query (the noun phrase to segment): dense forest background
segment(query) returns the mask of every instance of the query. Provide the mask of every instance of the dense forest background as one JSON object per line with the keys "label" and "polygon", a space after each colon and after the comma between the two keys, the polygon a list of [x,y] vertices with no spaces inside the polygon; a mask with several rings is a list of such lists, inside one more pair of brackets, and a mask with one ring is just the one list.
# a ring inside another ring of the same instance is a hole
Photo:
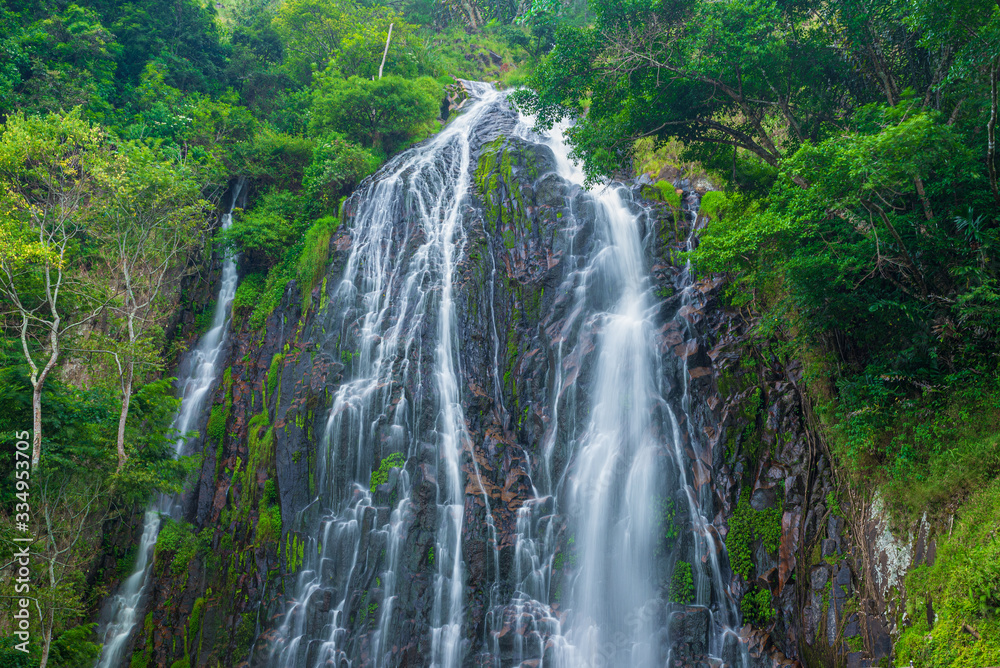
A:
{"label": "dense forest background", "polygon": [[[852,486],[878,484],[898,521],[951,516],[954,526],[935,565],[916,572],[907,587],[916,606],[933,595],[946,634],[976,628],[976,641],[927,643],[926,622],[915,612],[895,651],[918,665],[981,665],[1000,656],[1000,481],[1000,301],[996,132],[1000,70],[1000,4],[981,0],[627,0],[407,0],[381,3],[309,0],[166,0],[51,2],[7,0],[0,5],[0,434],[5,445],[0,451],[0,594],[8,607],[19,496],[15,433],[33,429],[30,530],[34,538],[33,654],[16,653],[8,614],[0,622],[0,666],[90,666],[97,653],[93,621],[105,591],[94,565],[106,523],[129,519],[157,493],[179,489],[194,461],[173,461],[171,369],[211,316],[211,306],[197,301],[206,257],[223,248],[242,253],[234,315],[260,329],[293,278],[307,295],[319,279],[342,199],[389,157],[435,132],[445,123],[456,77],[496,81],[544,126],[572,117],[571,140],[591,179],[642,177],[649,198],[677,203],[671,182],[678,167],[709,180],[718,190],[703,201],[709,222],[693,257],[699,270],[727,275],[727,306],[751,319],[759,346],[747,366],[801,359],[821,432],[832,447],[846,496]],[[220,199],[237,177],[252,187],[248,203],[225,233],[216,233]]]}

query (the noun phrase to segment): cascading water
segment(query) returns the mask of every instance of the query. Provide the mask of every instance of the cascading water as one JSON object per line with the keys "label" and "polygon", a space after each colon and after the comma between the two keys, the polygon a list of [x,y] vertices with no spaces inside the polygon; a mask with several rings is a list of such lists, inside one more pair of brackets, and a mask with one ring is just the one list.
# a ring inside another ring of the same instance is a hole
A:
{"label": "cascading water", "polygon": [[[461,465],[463,452],[471,449],[460,399],[458,339],[453,292],[453,274],[466,240],[460,221],[469,191],[474,132],[502,97],[486,84],[466,83],[473,102],[466,111],[430,141],[393,159],[368,186],[355,196],[352,250],[343,279],[330,300],[333,322],[327,328],[348,371],[333,398],[317,462],[316,498],[301,519],[307,538],[304,561],[284,621],[270,655],[270,665],[282,667],[340,665],[361,652],[349,630],[362,627],[377,609],[371,648],[375,665],[382,665],[390,625],[398,622],[400,588],[413,583],[399,582],[400,561],[419,549],[418,559],[433,568],[430,646],[424,649],[427,664],[447,668],[461,665],[464,578],[462,546],[463,510],[467,488]],[[368,478],[377,460],[390,463],[395,452],[425,463],[426,480],[434,489],[436,518],[413,517],[410,477],[404,472],[387,472],[395,506],[387,517],[380,517]],[[368,586],[362,601],[350,599],[363,579]]]}
{"label": "cascading water", "polygon": [[[295,539],[304,538],[301,562],[266,657],[255,657],[277,668],[333,666],[536,666],[559,668],[666,666],[675,644],[696,645],[681,637],[686,618],[707,629],[699,656],[740,663],[733,632],[738,616],[725,584],[710,486],[691,475],[702,452],[685,356],[665,358],[659,344],[666,328],[677,338],[669,347],[694,347],[699,332],[684,318],[697,283],[689,266],[679,275],[677,311],[666,316],[650,276],[651,216],[618,184],[587,190],[559,129],[542,138],[513,115],[503,96],[487,85],[470,83],[468,108],[437,136],[393,159],[347,202],[351,247],[340,282],[331,289],[311,334],[317,352],[339,361],[343,372],[329,399],[312,471],[313,499],[295,520]],[[485,483],[478,464],[484,453],[467,426],[494,418],[466,415],[463,382],[494,387],[486,395],[498,429],[512,435],[523,416],[515,416],[500,358],[516,357],[497,325],[510,322],[498,304],[510,294],[511,257],[501,253],[517,244],[473,211],[472,173],[485,141],[503,134],[552,153],[555,177],[573,194],[550,242],[568,250],[562,259],[547,258],[560,275],[553,307],[564,314],[547,325],[546,432],[537,443],[520,444],[529,491],[498,493],[498,473]],[[487,314],[482,320],[456,310],[459,271],[478,262]],[[483,335],[487,369],[464,369],[463,353],[476,344],[459,337],[464,325]],[[689,568],[691,593],[670,591],[671,576],[684,570]],[[494,517],[509,511],[517,518],[502,536]],[[478,562],[469,553],[470,540],[480,542]],[[484,528],[469,528],[472,516],[483,517]]]}
{"label": "cascading water", "polygon": [[[238,279],[235,257],[226,256],[223,261],[222,274],[211,327],[200,339],[196,347],[185,356],[180,369],[183,379],[179,386],[182,403],[171,427],[181,436],[175,443],[174,457],[181,455],[185,441],[184,435],[191,431],[203,413],[206,397],[223,370],[222,358],[228,335],[232,303],[235,295]],[[108,606],[107,623],[103,629],[104,645],[96,668],[117,668],[123,664],[125,647],[136,624],[149,578],[152,551],[158,536],[162,514],[173,516],[176,512],[175,498],[163,494],[146,512],[134,570],[111,599]],[[242,193],[243,184],[239,181],[234,187],[229,209],[221,218],[222,229],[228,228],[232,222],[232,213]]]}
{"label": "cascading water", "polygon": [[[548,432],[534,478],[535,496],[518,511],[516,544],[514,618],[530,617],[536,648],[517,647],[514,660],[541,657],[540,667],[575,668],[594,666],[662,667],[669,659],[671,617],[698,608],[712,616],[706,654],[734,661],[738,614],[724,584],[718,553],[723,549],[709,520],[712,502],[709,484],[695,487],[687,477],[692,460],[702,455],[693,417],[686,355],[678,369],[665,368],[656,347],[658,302],[652,294],[644,247],[650,236],[623,186],[607,185],[591,191],[595,210],[581,214],[595,217],[595,237],[572,251],[571,265],[579,268],[569,273],[559,291],[574,301],[553,340],[556,374],[550,409],[553,425],[560,425],[560,413],[576,414],[576,391],[563,392],[570,374],[575,378],[593,340],[597,341],[586,423],[567,422],[569,433]],[[662,587],[680,560],[675,537],[664,541],[675,515],[674,502],[684,500],[692,534],[689,548],[694,595],[678,606],[675,594]],[[525,139],[544,142],[553,151],[559,176],[583,187],[585,177],[570,159],[560,126],[543,139],[532,135],[523,119],[518,134]],[[672,325],[684,334],[681,345],[686,347],[697,335],[684,316],[696,283],[689,263],[680,276],[681,306]],[[569,562],[566,595],[551,591],[550,574]],[[560,471],[553,454],[561,442],[569,452]],[[686,250],[694,246],[696,213],[689,211],[692,224]],[[573,237],[584,225],[567,220],[565,232]],[[561,521],[568,537],[561,544],[557,537]]]}

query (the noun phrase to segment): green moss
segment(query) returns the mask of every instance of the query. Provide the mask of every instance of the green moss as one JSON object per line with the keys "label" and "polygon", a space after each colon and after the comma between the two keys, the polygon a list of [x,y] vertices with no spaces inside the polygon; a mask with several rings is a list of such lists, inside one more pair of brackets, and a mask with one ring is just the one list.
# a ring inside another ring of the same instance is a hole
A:
{"label": "green moss", "polygon": [[285,555],[288,572],[294,573],[300,568],[303,562],[305,541],[300,541],[297,534],[290,533],[286,536],[285,549]]}
{"label": "green moss", "polygon": [[663,202],[668,204],[675,209],[681,209],[681,199],[672,183],[664,180],[661,180],[652,185],[643,187],[642,194],[646,199]]}
{"label": "green moss", "polygon": [[677,603],[688,604],[694,601],[695,594],[694,589],[693,573],[691,564],[685,561],[678,561],[675,565],[671,576],[670,587],[670,598]]}
{"label": "green moss", "polygon": [[302,302],[305,310],[309,303],[312,291],[324,274],[329,254],[330,239],[341,223],[337,217],[325,217],[316,221],[306,233],[301,254],[296,265],[296,272],[295,277],[301,290]]}
{"label": "green moss", "polygon": [[276,543],[280,538],[282,530],[282,524],[280,506],[260,507],[256,530],[256,544],[261,547],[272,543]]}
{"label": "green moss", "polygon": [[[1000,653],[1000,534],[997,530],[997,519],[1000,515],[1000,480],[994,480],[989,486],[975,493],[958,508],[951,534],[938,536],[937,555],[933,566],[922,565],[912,570],[906,577],[907,613],[914,625],[904,630],[896,649],[901,663],[910,663],[930,668],[970,668],[996,664]],[[932,629],[928,628],[924,610],[927,600],[932,600],[937,618]],[[977,631],[979,640],[963,629],[966,625]]]}
{"label": "green moss", "polygon": [[782,512],[780,507],[756,511],[749,504],[750,489],[746,488],[741,493],[741,498],[729,522],[729,531],[726,537],[726,547],[732,569],[746,580],[750,581],[754,570],[752,555],[753,539],[760,539],[768,553],[776,553],[780,546],[782,531]]}
{"label": "green moss", "polygon": [[152,552],[160,568],[169,568],[170,573],[175,577],[180,578],[182,586],[187,583],[189,567],[193,558],[200,552],[206,551],[211,542],[211,529],[206,529],[200,534],[195,534],[193,526],[184,522],[178,522],[169,518],[165,518],[159,534],[156,539],[156,546]]}
{"label": "green moss", "polygon": [[233,401],[232,392],[232,382],[231,367],[227,367],[224,372],[223,381],[224,395],[221,402],[214,405],[211,410],[210,417],[206,429],[206,433],[209,438],[220,443],[225,435],[226,425],[230,415]]}
{"label": "green moss", "polygon": [[435,561],[435,556],[434,547],[430,547],[432,548],[429,548],[427,557],[429,565],[434,565]]}
{"label": "green moss", "polygon": [[259,300],[265,284],[266,276],[260,273],[254,273],[246,275],[239,285],[234,296],[232,306],[232,318],[238,324],[253,311]]}
{"label": "green moss", "polygon": [[229,413],[226,409],[225,405],[217,404],[212,407],[206,431],[209,438],[220,443],[225,435],[226,423],[228,419]]}
{"label": "green moss", "polygon": [[152,668],[151,664],[153,647],[153,629],[152,612],[148,612],[144,620],[143,631],[145,638],[145,645],[142,652],[134,652],[130,662],[130,668]]}
{"label": "green moss", "polygon": [[277,389],[279,377],[284,356],[282,353],[278,353],[273,356],[267,375],[266,390],[267,396],[273,396],[276,389]]}
{"label": "green moss", "polygon": [[401,453],[395,452],[380,461],[378,469],[372,472],[370,480],[370,491],[374,493],[378,485],[388,482],[390,469],[403,467],[405,463],[405,456]]}
{"label": "green moss", "polygon": [[271,468],[273,464],[274,444],[273,428],[268,424],[268,416],[266,410],[252,417],[248,424],[248,458],[242,476],[241,498],[242,516],[247,518],[256,490],[258,473],[261,467]]}
{"label": "green moss", "polygon": [[237,664],[245,660],[249,655],[250,649],[256,633],[256,617],[254,612],[242,614],[234,634],[234,648],[233,663]]}
{"label": "green moss", "polygon": [[772,606],[772,596],[770,590],[756,588],[744,595],[740,602],[740,609],[744,623],[749,623],[757,625],[763,625],[769,623],[775,617],[775,612]]}
{"label": "green moss", "polygon": [[676,510],[674,500],[669,497],[658,497],[654,500],[654,504],[658,509],[656,535],[660,537],[660,541],[656,548],[655,553],[657,555],[665,554],[671,550],[680,534],[680,530],[675,523]]}

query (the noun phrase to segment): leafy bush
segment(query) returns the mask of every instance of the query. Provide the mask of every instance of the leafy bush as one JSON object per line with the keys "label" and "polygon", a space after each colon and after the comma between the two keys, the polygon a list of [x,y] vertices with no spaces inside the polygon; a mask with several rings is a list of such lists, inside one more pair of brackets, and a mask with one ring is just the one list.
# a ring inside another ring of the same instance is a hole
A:
{"label": "leafy bush", "polygon": [[91,641],[98,623],[90,623],[69,628],[53,640],[49,657],[50,665],[57,666],[61,668],[89,668],[93,666],[100,654],[101,645]]}
{"label": "leafy bush", "polygon": [[[911,571],[906,580],[907,613],[913,624],[904,631],[896,648],[900,662],[935,668],[953,667],[969,668],[994,664],[1000,653],[1000,538],[996,530],[996,519],[1000,514],[1000,480],[972,495],[958,510],[951,534],[939,536],[937,554],[933,566],[921,565]],[[936,618],[933,629],[928,628],[925,611],[926,601],[933,601]],[[973,636],[964,629],[966,625],[975,630],[980,638]]]}
{"label": "leafy bush", "polygon": [[238,173],[259,183],[289,190],[296,190],[301,187],[305,170],[312,160],[315,142],[311,139],[279,132],[266,125],[249,140],[236,144],[232,152],[232,160]]}
{"label": "leafy bush", "polygon": [[261,200],[250,212],[237,212],[230,228],[219,233],[222,246],[243,254],[242,263],[249,271],[266,271],[278,263],[288,249],[301,235],[309,223],[300,215],[298,198],[292,193],[287,191],[271,190]]}
{"label": "leafy bush", "polygon": [[307,201],[316,213],[333,213],[341,197],[350,191],[366,176],[372,173],[379,166],[379,160],[373,153],[347,140],[340,133],[332,132],[317,141],[310,164],[306,170],[303,183]]}
{"label": "leafy bush", "polygon": [[417,80],[410,80],[391,75],[373,81],[355,77],[344,79],[337,71],[327,71],[320,77],[316,87],[311,128],[314,132],[324,134],[332,131],[343,133],[347,138],[364,146],[378,148],[390,154],[419,132],[421,125],[432,122],[438,115],[443,94],[439,83],[427,77]]}

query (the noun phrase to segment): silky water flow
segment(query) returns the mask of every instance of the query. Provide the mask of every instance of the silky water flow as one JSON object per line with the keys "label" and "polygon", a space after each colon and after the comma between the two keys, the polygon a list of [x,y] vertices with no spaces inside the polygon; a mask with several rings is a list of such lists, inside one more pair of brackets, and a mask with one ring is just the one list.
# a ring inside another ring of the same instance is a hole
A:
{"label": "silky water flow", "polygon": [[[195,428],[206,407],[206,398],[211,388],[218,382],[224,367],[224,353],[229,331],[232,303],[235,295],[238,279],[236,259],[229,254],[223,258],[222,273],[210,329],[200,339],[194,349],[185,355],[180,368],[182,380],[179,384],[181,403],[172,425],[179,437],[174,446],[174,457],[182,455],[187,434]],[[107,622],[102,626],[103,648],[97,663],[97,668],[117,668],[127,663],[124,652],[137,620],[149,580],[152,553],[160,530],[162,515],[174,516],[178,511],[175,498],[169,495],[162,495],[146,510],[134,570],[109,600],[107,612]],[[227,229],[232,223],[233,212],[243,192],[243,182],[237,182],[231,193],[232,200],[228,210],[221,218],[221,229]]]}

